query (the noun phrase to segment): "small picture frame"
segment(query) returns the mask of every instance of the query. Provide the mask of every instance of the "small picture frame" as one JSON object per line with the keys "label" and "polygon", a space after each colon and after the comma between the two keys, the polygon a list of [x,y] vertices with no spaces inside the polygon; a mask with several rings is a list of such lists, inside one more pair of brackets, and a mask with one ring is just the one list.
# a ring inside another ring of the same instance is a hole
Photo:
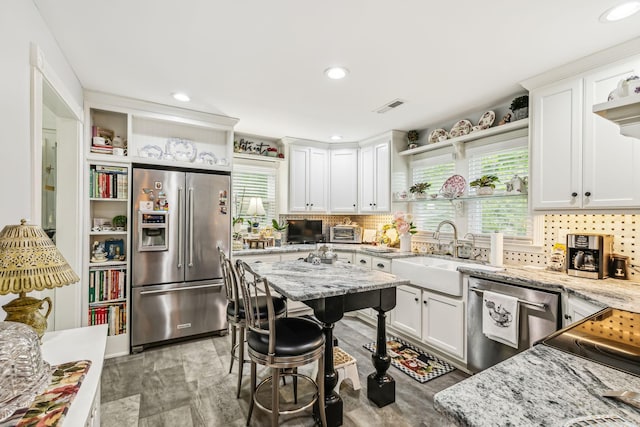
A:
{"label": "small picture frame", "polygon": [[124,239],[111,239],[105,241],[105,249],[106,255],[108,260],[119,261],[125,260],[126,256],[124,248]]}

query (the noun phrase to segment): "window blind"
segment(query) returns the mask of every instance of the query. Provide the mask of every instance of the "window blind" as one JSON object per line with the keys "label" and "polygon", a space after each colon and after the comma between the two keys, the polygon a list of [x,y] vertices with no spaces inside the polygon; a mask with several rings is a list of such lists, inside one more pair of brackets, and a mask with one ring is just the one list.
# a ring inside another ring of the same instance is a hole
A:
{"label": "window blind", "polygon": [[249,206],[249,202],[252,197],[261,197],[266,214],[266,216],[257,218],[262,226],[271,224],[271,219],[276,218],[276,171],[271,169],[251,168],[252,169],[236,166],[232,174],[232,188],[234,217],[253,218],[246,213]]}
{"label": "window blind", "polygon": [[[532,219],[529,213],[527,196],[518,197],[497,197],[484,199],[480,198],[467,201],[468,231],[477,234],[496,232],[502,232],[507,236],[532,238]],[[528,176],[529,165],[527,140],[526,137],[512,140],[505,143],[471,149],[467,150],[469,173],[469,182],[488,174],[496,175],[499,179],[494,194],[498,195],[506,193],[506,185],[516,174],[520,177]],[[475,189],[471,187],[470,195],[475,195]]]}
{"label": "window blind", "polygon": [[[425,159],[412,162],[412,184],[423,182],[427,182],[431,183],[431,187],[427,190],[427,194],[438,193],[445,181],[450,177],[455,174],[455,163],[450,154]],[[455,220],[455,211],[453,205],[447,201],[439,200],[432,200],[427,197],[427,199],[414,202],[410,205],[414,219],[414,223],[419,231],[434,231],[439,223],[444,220]]]}

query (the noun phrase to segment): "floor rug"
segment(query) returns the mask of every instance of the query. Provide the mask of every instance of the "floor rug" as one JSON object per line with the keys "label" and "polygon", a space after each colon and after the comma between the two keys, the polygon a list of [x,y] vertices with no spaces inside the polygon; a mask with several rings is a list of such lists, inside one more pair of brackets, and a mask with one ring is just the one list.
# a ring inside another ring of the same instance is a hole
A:
{"label": "floor rug", "polygon": [[[396,337],[387,337],[387,351],[391,358],[391,364],[420,383],[424,383],[454,370],[455,368],[446,362],[430,354],[425,352],[406,342]],[[376,343],[372,342],[364,345],[365,348],[373,353],[376,349]]]}

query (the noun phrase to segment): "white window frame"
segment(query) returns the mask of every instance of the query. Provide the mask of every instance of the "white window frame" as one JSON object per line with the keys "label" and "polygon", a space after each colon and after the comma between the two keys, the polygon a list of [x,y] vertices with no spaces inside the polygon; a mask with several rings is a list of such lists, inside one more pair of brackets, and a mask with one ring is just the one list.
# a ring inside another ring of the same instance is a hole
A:
{"label": "white window frame", "polygon": [[[236,173],[259,173],[273,176],[275,180],[275,191],[273,203],[274,205],[274,218],[278,220],[280,213],[280,194],[282,186],[280,182],[279,163],[247,159],[235,159],[233,165],[231,182],[233,183],[233,174]],[[232,205],[232,213],[233,217],[239,216],[236,210],[233,184],[232,185],[231,191],[232,197],[231,203]],[[261,223],[261,226],[271,224],[271,219],[268,215]]]}

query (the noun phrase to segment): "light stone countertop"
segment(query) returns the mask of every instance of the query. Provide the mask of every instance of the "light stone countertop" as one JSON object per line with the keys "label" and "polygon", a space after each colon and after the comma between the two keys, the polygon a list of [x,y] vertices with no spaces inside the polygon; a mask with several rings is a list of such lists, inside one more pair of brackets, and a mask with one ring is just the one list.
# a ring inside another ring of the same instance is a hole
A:
{"label": "light stone countertop", "polygon": [[294,301],[302,301],[392,287],[408,284],[408,280],[399,279],[391,274],[338,261],[332,264],[324,264],[316,265],[300,260],[292,260],[271,263],[251,262],[247,263],[255,273],[267,278],[274,289]]}
{"label": "light stone countertop", "polygon": [[640,423],[640,410],[613,399],[601,397],[602,393],[608,390],[640,390],[640,378],[558,350],[544,345],[538,345],[475,375],[434,395],[434,408],[461,426],[563,426],[567,421],[577,417],[600,415],[617,415],[631,422]]}
{"label": "light stone countertop", "polygon": [[[376,250],[377,246],[368,245],[336,243],[325,243],[335,251],[358,253],[389,259],[417,256],[420,254],[408,252],[401,252],[397,249],[393,249],[389,252],[381,252]],[[232,251],[232,256],[244,256],[259,255],[276,254],[302,252],[305,256],[316,250],[316,244],[294,244],[277,247],[270,246],[264,249],[250,249],[236,250]]]}

